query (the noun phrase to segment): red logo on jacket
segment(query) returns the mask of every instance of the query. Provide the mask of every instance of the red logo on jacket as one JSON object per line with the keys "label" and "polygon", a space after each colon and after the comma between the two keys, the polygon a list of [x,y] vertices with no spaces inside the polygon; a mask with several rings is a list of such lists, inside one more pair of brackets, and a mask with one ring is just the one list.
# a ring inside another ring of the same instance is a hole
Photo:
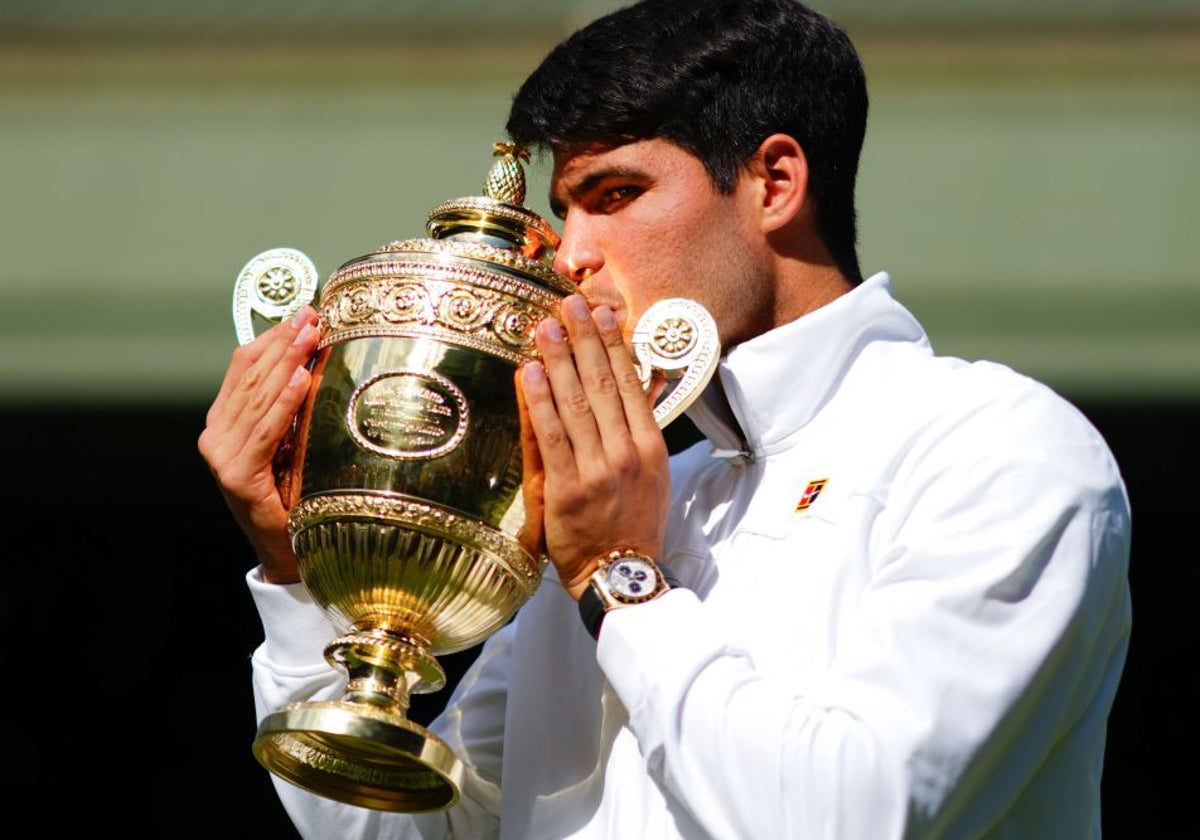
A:
{"label": "red logo on jacket", "polygon": [[810,481],[803,492],[795,508],[796,512],[805,510],[811,506],[816,500],[828,482],[827,478]]}

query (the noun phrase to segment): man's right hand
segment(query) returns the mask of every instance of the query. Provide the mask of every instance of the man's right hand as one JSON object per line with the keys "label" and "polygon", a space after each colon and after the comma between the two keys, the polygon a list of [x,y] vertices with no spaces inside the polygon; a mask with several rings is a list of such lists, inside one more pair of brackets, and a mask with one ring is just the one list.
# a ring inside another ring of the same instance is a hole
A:
{"label": "man's right hand", "polygon": [[319,341],[316,312],[306,305],[294,317],[271,328],[234,352],[217,396],[207,414],[206,426],[198,440],[198,449],[212,472],[235,519],[248,538],[262,567],[264,581],[289,584],[300,580],[296,560],[287,532],[287,511],[276,484],[272,461],[309,389],[311,376],[306,366]]}

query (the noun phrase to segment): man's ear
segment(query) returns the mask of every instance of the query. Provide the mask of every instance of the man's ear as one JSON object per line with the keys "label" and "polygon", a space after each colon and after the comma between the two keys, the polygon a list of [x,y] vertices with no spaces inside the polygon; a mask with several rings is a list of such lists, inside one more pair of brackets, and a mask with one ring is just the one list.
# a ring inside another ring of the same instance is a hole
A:
{"label": "man's ear", "polygon": [[803,150],[796,139],[786,134],[772,134],[762,142],[754,159],[755,172],[762,180],[762,217],[765,231],[774,231],[786,226],[804,210],[807,197],[808,169],[807,160]]}

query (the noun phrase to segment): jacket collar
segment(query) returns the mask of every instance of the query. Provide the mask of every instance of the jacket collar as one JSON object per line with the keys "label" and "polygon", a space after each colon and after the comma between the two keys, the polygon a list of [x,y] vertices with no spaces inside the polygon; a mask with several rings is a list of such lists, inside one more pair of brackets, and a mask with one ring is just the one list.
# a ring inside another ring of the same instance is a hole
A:
{"label": "jacket collar", "polygon": [[889,276],[881,271],[831,302],[791,322],[733,347],[721,359],[714,381],[686,413],[713,445],[715,457],[740,457],[749,461],[788,446],[788,439],[812,420],[833,396],[864,349],[875,342],[901,342],[930,347],[927,336],[915,317],[892,296]]}

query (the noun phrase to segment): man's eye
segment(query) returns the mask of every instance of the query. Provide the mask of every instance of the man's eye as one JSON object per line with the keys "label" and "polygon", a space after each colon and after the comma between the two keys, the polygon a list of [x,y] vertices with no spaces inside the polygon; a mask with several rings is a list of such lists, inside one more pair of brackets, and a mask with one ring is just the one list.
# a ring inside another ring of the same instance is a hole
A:
{"label": "man's eye", "polygon": [[603,192],[599,203],[601,212],[613,212],[640,194],[640,188],[635,186],[621,186],[607,189]]}

